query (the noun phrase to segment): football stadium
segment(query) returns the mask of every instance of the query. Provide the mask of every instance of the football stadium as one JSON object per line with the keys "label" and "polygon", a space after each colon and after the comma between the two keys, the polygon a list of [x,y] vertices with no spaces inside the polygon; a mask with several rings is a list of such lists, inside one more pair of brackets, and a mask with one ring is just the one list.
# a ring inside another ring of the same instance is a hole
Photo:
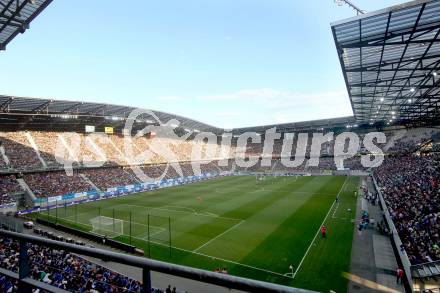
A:
{"label": "football stadium", "polygon": [[[123,16],[106,14],[111,5],[114,12],[124,11],[119,2],[98,1],[102,11],[80,5],[73,10],[73,3],[48,0],[0,0],[0,79],[6,90],[12,83],[34,94],[22,95],[0,91],[0,287],[3,292],[304,292],[440,292],[440,0],[415,0],[367,11],[359,8],[368,1],[328,0],[338,15],[350,16],[319,25],[305,29],[312,39],[319,29],[332,41],[326,44],[335,50],[329,55],[336,63],[351,116],[336,106],[336,116],[300,120],[294,119],[281,122],[263,117],[281,97],[269,90],[240,92],[239,98],[212,96],[191,112],[175,110],[181,97],[171,96],[161,98],[163,109],[155,110],[146,99],[141,107],[131,96],[130,83],[106,81],[104,86],[110,90],[127,92],[119,100],[40,97],[41,86],[29,79],[13,80],[7,78],[8,72],[25,71],[39,80],[51,78],[46,69],[73,88],[95,81],[86,71],[76,82],[74,73],[58,71],[69,58],[81,65],[81,55],[75,55],[74,50],[91,49],[80,42],[96,33],[105,35],[104,26],[92,28],[83,23],[91,13],[110,22],[122,21]],[[141,27],[142,9],[134,10],[132,32],[114,31],[122,57],[92,56],[102,61],[103,71],[123,71],[134,66],[129,78],[136,79],[136,60],[128,59],[132,48],[122,45],[127,34],[140,39],[159,32]],[[245,122],[242,127],[218,127],[211,112],[219,99],[232,104]],[[61,47],[46,49],[56,53],[49,64],[41,55],[39,25],[47,25],[47,34],[56,33]],[[313,102],[311,112],[333,107],[332,94]],[[263,111],[241,105],[263,98],[265,94],[273,95]],[[61,23],[76,13],[75,34],[62,33]],[[253,5],[267,11],[285,1],[256,1]],[[15,50],[24,61],[13,68],[6,60]],[[281,105],[287,112],[314,96],[301,96],[297,105]],[[69,97],[71,90],[53,82],[53,86]],[[305,76],[308,59],[294,70]],[[198,69],[183,62],[186,76]],[[72,8],[65,16],[55,16],[64,6]],[[80,39],[65,47],[60,44],[71,37]],[[225,36],[222,42],[235,42],[235,36]],[[171,24],[167,27],[172,39],[176,26]],[[203,45],[192,50],[203,56]],[[163,5],[183,5],[166,1]],[[231,12],[231,23],[238,16]],[[291,21],[303,26],[299,18]]]}

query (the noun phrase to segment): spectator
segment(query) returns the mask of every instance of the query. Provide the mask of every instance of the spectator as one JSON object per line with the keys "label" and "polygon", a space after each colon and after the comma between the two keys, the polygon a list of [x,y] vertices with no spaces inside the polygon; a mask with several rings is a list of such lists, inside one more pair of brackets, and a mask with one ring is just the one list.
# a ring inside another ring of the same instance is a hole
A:
{"label": "spectator", "polygon": [[401,268],[398,268],[396,272],[396,282],[397,284],[401,284],[403,282],[403,278],[404,272]]}
{"label": "spectator", "polygon": [[[30,277],[37,280],[68,291],[77,292],[141,292],[141,283],[135,280],[106,268],[90,262],[76,255],[63,250],[54,249],[37,245],[29,245],[28,252],[31,267],[30,272]],[[0,238],[0,267],[10,270],[14,272],[18,272],[18,266],[20,250],[18,241],[7,238]],[[17,292],[17,288],[16,281],[0,275],[0,288],[4,292]],[[159,293],[164,293],[158,289],[153,289],[152,292]],[[171,292],[171,285],[165,292]],[[174,287],[172,292],[177,292]]]}
{"label": "spectator", "polygon": [[440,237],[439,233],[440,229],[440,167],[438,154],[432,156],[403,156],[387,157],[383,164],[375,170],[374,174],[384,198],[409,259],[412,264],[416,264],[440,260],[440,253],[439,249]]}

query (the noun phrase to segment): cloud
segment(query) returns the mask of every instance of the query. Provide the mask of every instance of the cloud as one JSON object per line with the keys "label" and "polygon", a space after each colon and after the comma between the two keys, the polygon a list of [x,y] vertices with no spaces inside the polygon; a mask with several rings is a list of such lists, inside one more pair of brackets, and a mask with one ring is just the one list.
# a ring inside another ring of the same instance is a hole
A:
{"label": "cloud", "polygon": [[313,107],[320,108],[325,107],[338,109],[351,116],[349,100],[346,90],[329,91],[305,93],[285,91],[268,88],[261,88],[259,89],[246,89],[231,93],[216,95],[207,95],[199,98],[203,101],[222,102],[230,103],[233,102],[245,102],[248,106],[263,107],[267,110],[278,111],[283,111],[288,109],[293,110],[297,110],[303,108],[309,108]]}
{"label": "cloud", "polygon": [[185,116],[220,127],[234,128],[239,127],[264,125],[312,120],[348,116],[352,115],[352,111],[346,90],[322,91],[308,92],[308,93],[288,91],[271,88],[257,88],[255,89],[244,89],[233,92],[220,94],[202,95],[192,97],[182,96],[170,96],[158,97],[157,99],[165,104],[171,101],[185,101],[185,104],[179,104],[178,108],[180,112],[175,113]]}

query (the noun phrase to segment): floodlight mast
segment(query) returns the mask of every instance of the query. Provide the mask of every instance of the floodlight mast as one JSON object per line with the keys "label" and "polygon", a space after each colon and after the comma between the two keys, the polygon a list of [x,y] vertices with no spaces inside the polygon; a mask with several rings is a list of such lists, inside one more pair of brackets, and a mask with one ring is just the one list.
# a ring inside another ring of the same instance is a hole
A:
{"label": "floodlight mast", "polygon": [[366,13],[364,12],[366,11],[362,10],[354,4],[349,0],[334,0],[334,1],[338,6],[342,6],[342,5],[346,4],[354,10],[356,11],[357,15],[362,14]]}

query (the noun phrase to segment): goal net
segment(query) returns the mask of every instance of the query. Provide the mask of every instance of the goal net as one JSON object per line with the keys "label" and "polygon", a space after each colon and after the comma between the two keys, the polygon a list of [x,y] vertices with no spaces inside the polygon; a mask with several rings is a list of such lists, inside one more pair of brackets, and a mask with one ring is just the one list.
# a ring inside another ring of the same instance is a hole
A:
{"label": "goal net", "polygon": [[122,235],[123,235],[123,229],[124,221],[120,219],[113,218],[104,216],[97,216],[99,217],[91,218],[90,222],[93,228],[92,232],[97,234],[104,235],[110,237],[116,237]]}

